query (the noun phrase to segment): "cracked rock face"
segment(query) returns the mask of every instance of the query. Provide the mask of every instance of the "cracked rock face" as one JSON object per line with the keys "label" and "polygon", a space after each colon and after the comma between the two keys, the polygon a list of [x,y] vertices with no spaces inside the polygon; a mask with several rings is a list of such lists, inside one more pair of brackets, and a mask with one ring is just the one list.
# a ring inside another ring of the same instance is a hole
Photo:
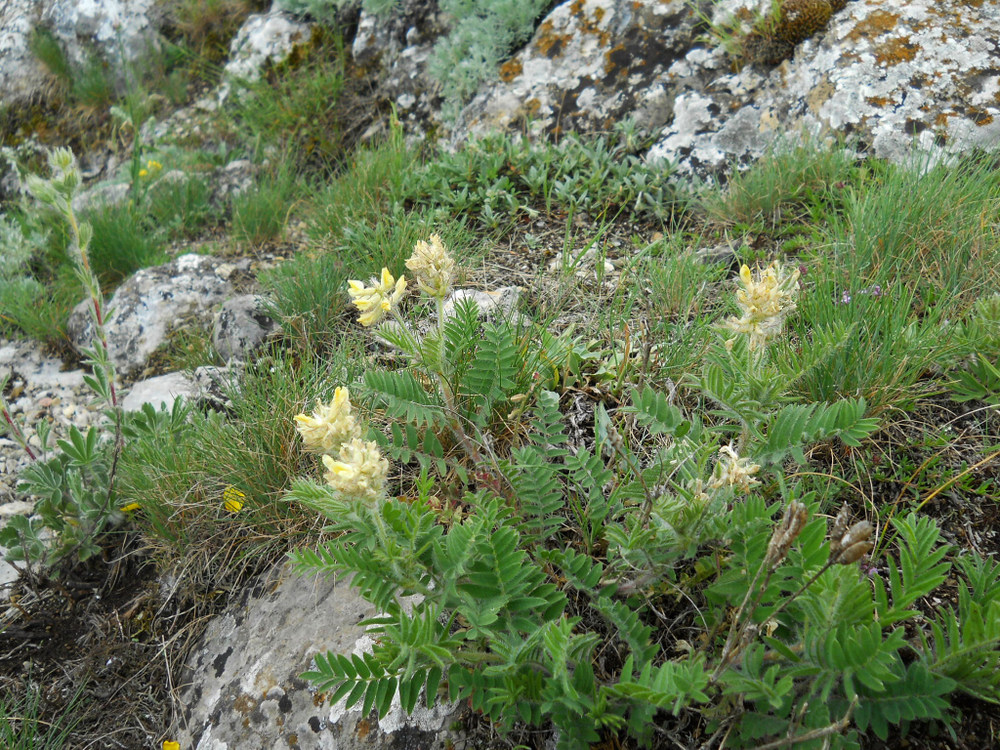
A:
{"label": "cracked rock face", "polygon": [[[253,81],[258,79],[266,63],[284,61],[296,45],[308,41],[310,37],[310,26],[274,5],[268,13],[252,15],[245,22],[231,43],[229,59],[225,66],[225,74],[230,77]],[[220,98],[225,99],[229,91],[228,86],[223,86]]]}
{"label": "cracked rock face", "polygon": [[245,361],[254,349],[258,348],[277,327],[277,323],[267,313],[267,304],[265,298],[259,295],[241,295],[226,300],[214,318],[212,338],[216,352],[226,361],[236,359]]}
{"label": "cracked rock face", "polygon": [[[571,0],[556,7],[540,24],[531,42],[502,66],[499,81],[484,87],[462,113],[451,135],[452,146],[489,131],[528,129],[536,134],[557,135],[568,130],[601,131],[630,116],[642,132],[659,135],[647,158],[673,162],[682,177],[706,179],[754,162],[778,139],[847,137],[869,154],[899,162],[908,159],[914,147],[942,157],[975,149],[996,149],[1000,135],[1000,5],[979,0],[911,0],[905,3],[859,0],[844,3],[814,0],[823,6],[822,22],[789,40],[773,40],[790,55],[777,65],[751,64],[737,72],[721,48],[710,39],[708,25],[682,0]],[[748,17],[758,0],[723,0],[708,10],[717,24],[729,17]],[[809,5],[811,0],[795,0],[796,8]]]}
{"label": "cracked rock face", "polygon": [[[664,82],[675,87],[674,119],[648,154],[651,159],[666,158],[679,163],[680,172],[703,177],[723,170],[731,163],[747,164],[760,156],[776,138],[845,136],[854,138],[874,156],[900,162],[910,158],[913,146],[941,157],[980,148],[994,150],[1000,142],[1000,48],[1000,7],[993,3],[952,0],[917,0],[891,4],[873,0],[854,0],[834,14],[825,29],[798,45],[792,58],[769,70],[751,66],[734,74],[720,51],[697,47],[669,70]],[[722,9],[734,12],[750,0],[728,0]]]}
{"label": "cracked rock face", "polygon": [[559,5],[542,21],[530,43],[501,67],[499,81],[481,91],[462,112],[452,140],[457,145],[472,135],[528,126],[532,132],[556,134],[571,131],[607,130],[619,120],[632,114],[645,131],[654,131],[670,120],[670,92],[663,84],[663,77],[672,64],[689,50],[696,17],[685,0],[574,0]]}
{"label": "cracked rock face", "polygon": [[182,747],[194,750],[259,750],[286,747],[302,750],[359,750],[363,748],[412,748],[442,750],[459,737],[449,729],[457,714],[454,706],[441,706],[428,710],[421,699],[413,715],[407,718],[396,702],[384,719],[345,708],[344,701],[330,707],[299,675],[311,667],[316,652],[357,653],[372,647],[359,622],[376,614],[374,608],[343,580],[296,576],[287,566],[279,566],[247,591],[235,606],[212,621],[187,663],[188,679],[179,703],[186,708],[172,734]]}

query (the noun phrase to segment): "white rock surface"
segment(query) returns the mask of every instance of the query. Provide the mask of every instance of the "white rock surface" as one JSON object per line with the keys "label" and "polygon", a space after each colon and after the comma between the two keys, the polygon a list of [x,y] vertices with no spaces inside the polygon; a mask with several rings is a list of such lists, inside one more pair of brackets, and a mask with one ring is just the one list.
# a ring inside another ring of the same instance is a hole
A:
{"label": "white rock surface", "polygon": [[[232,284],[214,272],[222,261],[210,256],[185,254],[164,265],[140,270],[118,288],[109,302],[110,311],[106,323],[110,357],[121,375],[133,376],[142,371],[152,353],[164,344],[169,334],[192,323],[195,319],[208,323],[216,307],[234,292]],[[78,350],[89,347],[94,337],[88,299],[75,306],[67,328],[73,344]]]}
{"label": "white rock surface", "polygon": [[420,705],[412,718],[405,717],[397,702],[384,719],[363,716],[359,710],[346,711],[342,702],[328,707],[298,674],[312,667],[311,661],[316,652],[358,653],[371,645],[358,622],[374,615],[376,610],[342,580],[296,576],[287,565],[278,567],[245,593],[241,601],[211,622],[187,663],[188,677],[179,702],[185,711],[171,734],[182,747],[194,750],[260,750],[293,746],[301,750],[353,750],[409,747],[424,750],[443,750],[460,737],[449,729],[460,711],[454,705],[428,710]]}

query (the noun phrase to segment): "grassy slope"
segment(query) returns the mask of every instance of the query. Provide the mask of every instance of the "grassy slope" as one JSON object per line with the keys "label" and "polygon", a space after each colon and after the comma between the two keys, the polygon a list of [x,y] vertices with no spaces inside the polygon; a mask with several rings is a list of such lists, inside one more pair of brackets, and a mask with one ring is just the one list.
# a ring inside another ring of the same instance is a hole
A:
{"label": "grassy slope", "polygon": [[[843,501],[877,527],[877,546],[865,566],[883,576],[896,551],[888,522],[913,510],[937,519],[954,551],[997,552],[995,487],[1000,426],[995,407],[1000,331],[996,214],[1000,172],[986,159],[917,172],[879,163],[857,163],[841,150],[804,148],[769,157],[727,185],[689,194],[666,181],[666,170],[645,168],[616,134],[602,140],[567,138],[557,147],[533,146],[506,137],[471,145],[458,156],[411,152],[395,130],[385,142],[344,155],[326,130],[288,140],[274,123],[311,102],[288,102],[282,96],[318,97],[344,74],[334,55],[294,71],[316,86],[276,84],[259,99],[234,110],[219,129],[254,135],[252,157],[265,157],[255,189],[232,203],[216,225],[197,178],[183,194],[158,198],[156,185],[122,217],[105,216],[103,258],[109,288],[134,267],[161,259],[164,246],[207,237],[227,253],[281,256],[284,260],[260,278],[285,332],[246,372],[226,415],[195,415],[189,426],[171,433],[150,431],[129,442],[119,470],[119,500],[143,503],[129,530],[160,571],[181,571],[187,582],[172,614],[185,626],[219,607],[208,592],[232,589],[290,549],[316,540],[318,520],[308,509],[281,499],[297,476],[320,477],[315,461],[303,454],[291,419],[343,384],[357,384],[369,370],[399,366],[353,319],[345,290],[348,279],[368,279],[385,266],[399,274],[416,241],[440,233],[459,260],[462,286],[492,289],[515,282],[523,288],[520,310],[549,331],[534,333],[548,357],[529,374],[560,395],[562,409],[588,423],[598,403],[611,411],[628,402],[631,388],[652,385],[709,425],[739,427],[697,384],[717,349],[721,323],[735,312],[735,277],[740,265],[762,266],[774,258],[801,270],[798,308],[770,350],[769,371],[789,384],[781,399],[804,404],[861,396],[881,427],[858,447],[820,440],[799,464],[761,484],[760,497],[779,501],[792,482],[798,494],[817,492],[816,512],[832,514]],[[502,457],[528,430],[524,409],[510,401],[491,425],[495,449]],[[414,466],[395,465],[390,495],[420,495]],[[450,476],[435,490],[462,518],[477,512],[461,502],[464,489]],[[163,361],[195,365],[212,361],[212,352],[169,351]],[[127,231],[156,241],[138,257],[114,249],[137,245],[113,234]],[[20,325],[28,334],[47,329],[59,310],[46,309]],[[58,306],[66,274],[36,270]],[[227,487],[244,493],[239,514],[219,513]],[[197,163],[205,154],[164,144],[172,160]],[[141,642],[157,628],[131,621],[122,634]],[[686,584],[689,597],[702,598],[701,571]],[[649,436],[637,431],[626,436],[640,454]],[[426,312],[411,298],[406,313],[415,319]],[[100,732],[99,720],[89,713],[85,731]],[[583,532],[584,523],[567,515],[566,527]],[[677,640],[664,630],[654,637],[665,645]],[[654,601],[669,598],[663,590],[649,590]],[[539,393],[526,381],[529,401]]]}

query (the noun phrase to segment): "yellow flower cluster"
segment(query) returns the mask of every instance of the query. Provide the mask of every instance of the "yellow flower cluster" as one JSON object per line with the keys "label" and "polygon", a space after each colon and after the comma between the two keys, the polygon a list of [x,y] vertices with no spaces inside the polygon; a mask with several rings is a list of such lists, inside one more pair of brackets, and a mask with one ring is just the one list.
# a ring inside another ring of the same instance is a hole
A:
{"label": "yellow flower cluster", "polygon": [[145,177],[151,174],[155,174],[161,170],[163,165],[159,162],[155,160],[148,160],[145,168],[140,169],[138,173],[140,177]]}
{"label": "yellow flower cluster", "polygon": [[737,302],[742,313],[741,317],[728,319],[726,326],[731,330],[749,335],[749,349],[754,350],[764,346],[768,340],[781,332],[785,320],[796,308],[800,272],[796,268],[789,273],[777,260],[754,277],[747,265],[743,265],[740,272],[741,289],[737,293]]}
{"label": "yellow flower cluster", "polygon": [[328,454],[322,455],[322,460],[328,471],[325,475],[325,479],[329,485],[346,496],[357,499],[374,499],[382,495],[388,471],[388,463],[381,455],[377,443],[354,438],[340,447],[338,461]]}
{"label": "yellow flower cluster", "polygon": [[749,491],[751,486],[759,482],[753,477],[760,469],[759,465],[749,463],[749,459],[741,458],[731,444],[720,448],[720,456],[708,485],[711,489],[730,488],[737,488],[744,493]]}
{"label": "yellow flower cluster", "polygon": [[330,405],[318,404],[312,416],[300,414],[295,417],[296,426],[307,449],[322,454],[322,460],[328,471],[325,476],[327,483],[343,495],[354,499],[375,500],[383,494],[389,464],[381,455],[376,442],[361,440],[361,430],[354,417],[347,388],[337,387]]}
{"label": "yellow flower cluster", "polygon": [[343,443],[361,435],[353,415],[347,388],[337,387],[333,398],[329,405],[318,404],[311,417],[301,413],[295,417],[296,427],[301,435],[307,450],[319,453],[335,454]]}
{"label": "yellow flower cluster", "polygon": [[430,296],[441,300],[450,292],[455,264],[438,234],[432,234],[428,243],[421,240],[417,242],[412,256],[406,262],[406,267],[414,273],[419,287],[424,292]]}
{"label": "yellow flower cluster", "polygon": [[383,267],[380,280],[372,279],[372,286],[365,286],[361,281],[349,280],[349,294],[353,303],[360,313],[359,321],[363,326],[368,327],[377,323],[398,304],[406,290],[406,279],[401,276],[397,281],[387,269]]}

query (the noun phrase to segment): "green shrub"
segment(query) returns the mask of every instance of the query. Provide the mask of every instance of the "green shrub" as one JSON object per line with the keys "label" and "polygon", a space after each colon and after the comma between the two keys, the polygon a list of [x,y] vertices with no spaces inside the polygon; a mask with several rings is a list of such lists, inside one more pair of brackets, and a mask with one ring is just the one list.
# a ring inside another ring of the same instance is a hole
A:
{"label": "green shrub", "polygon": [[479,3],[472,0],[441,0],[440,9],[451,17],[449,33],[438,41],[428,62],[428,72],[442,84],[442,93],[445,99],[444,114],[450,118],[456,117],[461,108],[475,93],[483,82],[495,79],[500,64],[516,47],[529,39],[534,31],[536,21],[550,5],[549,0],[494,0],[489,3]]}
{"label": "green shrub", "polygon": [[194,239],[215,221],[213,215],[214,210],[210,202],[210,189],[206,181],[196,176],[191,176],[181,180],[163,179],[150,186],[147,195],[146,213],[152,226],[169,238],[177,238]]}
{"label": "green shrub", "polygon": [[725,226],[761,223],[769,230],[792,222],[810,220],[823,221],[844,207],[850,193],[850,188],[860,177],[860,171],[848,149],[842,145],[822,146],[807,143],[790,145],[779,141],[746,171],[735,171],[724,188],[719,183],[701,192],[697,202],[710,220]]}
{"label": "green shrub", "polygon": [[483,226],[494,228],[521,213],[543,210],[549,213],[586,211],[599,219],[609,219],[620,215],[669,221],[682,206],[682,199],[668,180],[670,169],[665,165],[646,165],[638,154],[642,147],[627,124],[618,128],[615,134],[586,140],[574,134],[565,135],[556,145],[534,144],[524,138],[507,135],[496,135],[472,142],[454,154],[441,153],[418,172],[405,196],[413,203],[427,206],[453,216],[475,215]]}

